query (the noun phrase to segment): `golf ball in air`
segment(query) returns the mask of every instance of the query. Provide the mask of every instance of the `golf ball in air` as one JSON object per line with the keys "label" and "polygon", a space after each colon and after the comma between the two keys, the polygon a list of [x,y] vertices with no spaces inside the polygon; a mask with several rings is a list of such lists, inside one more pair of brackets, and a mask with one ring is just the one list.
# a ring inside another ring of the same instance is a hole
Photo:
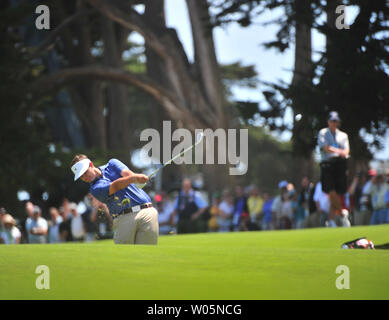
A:
{"label": "golf ball in air", "polygon": [[300,121],[302,118],[302,114],[297,114],[295,117],[295,121]]}

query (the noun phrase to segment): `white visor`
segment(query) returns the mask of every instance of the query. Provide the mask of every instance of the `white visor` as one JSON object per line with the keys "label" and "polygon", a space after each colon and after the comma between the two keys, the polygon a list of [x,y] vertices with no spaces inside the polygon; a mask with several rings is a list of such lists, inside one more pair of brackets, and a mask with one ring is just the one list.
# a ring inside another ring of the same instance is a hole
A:
{"label": "white visor", "polygon": [[83,159],[76,163],[71,167],[71,169],[75,175],[74,180],[75,181],[78,179],[86,172],[89,167],[89,164],[92,162],[88,159]]}

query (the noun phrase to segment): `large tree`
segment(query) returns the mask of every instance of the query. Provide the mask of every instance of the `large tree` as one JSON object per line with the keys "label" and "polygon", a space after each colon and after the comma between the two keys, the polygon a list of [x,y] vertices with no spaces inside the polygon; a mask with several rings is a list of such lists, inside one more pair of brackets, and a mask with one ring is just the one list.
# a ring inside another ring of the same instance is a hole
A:
{"label": "large tree", "polygon": [[[79,66],[73,66],[48,75],[40,80],[39,85],[43,83],[50,87],[60,86],[68,84],[76,79],[87,78],[97,80],[116,81],[135,86],[151,95],[167,112],[172,119],[181,121],[189,128],[211,128],[226,127],[228,122],[224,110],[225,106],[220,74],[217,64],[206,0],[194,1],[187,2],[191,19],[194,43],[196,54],[194,63],[190,63],[174,29],[168,28],[162,22],[157,26],[148,22],[147,14],[140,14],[126,1],[87,0],[88,5],[97,11],[103,16],[125,29],[139,33],[144,39],[146,46],[152,50],[164,63],[168,83],[161,85],[147,75],[139,75],[125,70],[118,64],[96,63],[92,65],[85,63]],[[111,48],[105,48],[109,55],[109,50],[116,51]],[[105,37],[105,42],[109,42],[109,37]],[[115,54],[120,55],[120,50]],[[90,54],[91,48],[87,49]],[[109,43],[104,44],[109,47]],[[77,10],[74,14],[78,14]]]}
{"label": "large tree", "polygon": [[[284,0],[231,0],[222,2],[214,0],[219,11],[215,17],[218,23],[229,23],[235,20],[243,26],[251,25],[254,16],[260,15],[264,10],[283,9],[283,14],[272,22],[280,27],[275,40],[265,44],[266,48],[276,48],[282,52],[290,47],[291,42],[295,44],[295,65],[292,83],[271,83],[263,93],[268,103],[266,111],[260,108],[259,112],[266,120],[271,129],[288,130],[293,129],[293,149],[296,155],[307,157],[314,151],[318,131],[325,126],[328,113],[332,108],[338,110],[343,120],[342,127],[350,136],[352,158],[363,163],[372,158],[367,146],[383,147],[382,140],[389,123],[388,63],[388,31],[389,3],[384,0],[373,1],[355,0],[302,1]],[[340,15],[335,10],[340,4],[353,6],[358,9],[358,14],[349,29],[338,30],[335,24]],[[310,61],[310,31],[311,27],[322,33],[326,38],[326,48],[317,62]],[[279,127],[274,119],[284,119],[287,108],[291,108],[294,115],[302,114],[301,120],[294,123],[292,128],[288,128],[283,121]],[[373,139],[369,142],[361,136],[361,129],[372,135]]]}
{"label": "large tree", "polygon": [[[187,0],[187,4],[192,32],[195,55],[194,61],[190,63],[175,30],[167,27],[163,14],[164,0],[148,0],[131,3],[120,0],[113,1],[101,0],[80,0],[72,7],[66,3],[72,16],[62,17],[59,27],[51,32],[57,34],[60,39],[69,40],[74,38],[79,41],[63,45],[71,47],[70,52],[64,53],[70,63],[62,69],[39,78],[31,89],[37,94],[45,93],[51,90],[65,87],[70,88],[80,113],[86,110],[85,114],[94,114],[95,119],[90,119],[80,116],[86,127],[100,126],[100,137],[107,136],[107,141],[104,145],[103,138],[98,140],[98,146],[113,149],[128,150],[129,129],[126,125],[128,109],[124,107],[126,93],[124,86],[136,87],[154,98],[153,108],[161,108],[160,115],[173,120],[175,126],[179,125],[191,130],[205,128],[226,128],[231,126],[225,92],[215,51],[212,28],[210,21],[208,4],[206,0]],[[143,37],[146,50],[147,72],[140,74],[124,68],[122,58],[124,40],[129,32],[136,32]],[[217,171],[216,176],[225,176],[227,168],[213,168],[206,176],[211,177]],[[106,96],[104,106],[108,115],[108,122],[103,125],[104,119],[102,113],[103,106],[101,96],[103,87]],[[145,4],[144,13],[140,13],[135,9],[134,4]],[[72,55],[77,56],[82,53],[81,57],[85,57],[79,64],[72,60]],[[93,54],[93,50],[100,49],[104,50],[102,54]],[[211,181],[222,181],[214,177]],[[81,25],[75,29],[74,23]],[[51,37],[53,41],[57,38]]]}

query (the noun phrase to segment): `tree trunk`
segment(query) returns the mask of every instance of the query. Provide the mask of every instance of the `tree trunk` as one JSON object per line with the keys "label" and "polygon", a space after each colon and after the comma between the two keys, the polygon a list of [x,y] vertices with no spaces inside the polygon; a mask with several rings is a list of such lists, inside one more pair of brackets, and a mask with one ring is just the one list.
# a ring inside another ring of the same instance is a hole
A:
{"label": "tree trunk", "polygon": [[[64,54],[69,65],[74,66],[88,66],[94,64],[94,59],[91,54],[91,49],[92,45],[89,26],[91,10],[86,8],[84,1],[78,1],[76,7],[76,11],[72,18],[67,19],[66,14],[67,13],[63,2],[59,1],[55,5],[56,11],[54,12],[58,15],[56,18],[63,22],[57,29],[53,30],[52,35],[48,35],[48,40],[55,39],[55,35],[61,32],[62,37]],[[106,133],[105,120],[103,114],[103,103],[102,86],[101,82],[92,79],[86,84],[75,83],[69,89],[69,93],[71,97],[75,112],[81,122],[87,146],[106,149]],[[77,32],[75,35],[71,33],[70,24],[71,21],[76,22]],[[45,42],[38,48],[42,49],[49,43]],[[73,41],[76,37],[77,42]]]}
{"label": "tree trunk", "polygon": [[[215,128],[218,121],[218,114],[215,113],[216,108],[209,103],[201,90],[199,80],[194,78],[184,50],[174,29],[164,28],[156,32],[156,28],[147,24],[144,15],[141,15],[131,8],[124,10],[108,1],[100,0],[87,0],[91,5],[104,15],[126,28],[139,32],[144,38],[146,44],[158,55],[163,59],[167,72],[167,76],[176,100],[181,105],[180,112],[184,126],[192,130],[196,128]],[[163,102],[162,104],[172,118],[178,117],[173,113],[173,105]]]}
{"label": "tree trunk", "polygon": [[215,50],[212,29],[210,21],[209,11],[207,0],[186,0],[187,6],[188,6],[192,31],[195,59],[195,70],[197,78],[200,84],[201,89],[208,102],[214,109],[217,115],[217,122],[215,125],[216,128],[223,128],[227,127],[227,120],[225,116],[224,107],[226,103],[222,85],[220,72]]}
{"label": "tree trunk", "polygon": [[[295,53],[294,70],[292,82],[292,87],[310,87],[312,83],[312,73],[313,69],[312,56],[311,25],[312,14],[309,0],[295,0],[294,4],[295,14]],[[313,177],[313,155],[312,140],[314,139],[309,122],[311,120],[304,117],[304,101],[297,97],[292,100],[292,106],[294,114],[303,114],[301,123],[294,120],[293,131],[293,137],[294,145],[303,143],[307,147],[294,153],[295,174],[292,180],[299,183],[299,179],[303,176]]]}
{"label": "tree trunk", "polygon": [[[327,0],[326,8],[327,22],[327,27],[330,29],[335,30],[336,28],[336,20],[337,16],[336,11],[336,7],[343,4],[343,0]],[[331,41],[332,40],[328,37],[327,36],[326,43],[326,50],[330,49]]]}
{"label": "tree trunk", "polygon": [[[127,88],[125,85],[109,82],[108,81],[106,89],[108,114],[107,118],[108,144],[110,149],[121,152],[125,157],[129,157],[130,147],[130,137],[129,118],[127,102]],[[122,52],[119,46],[120,43],[115,28],[122,28],[106,17],[101,17],[103,31],[104,49],[104,64],[107,66],[119,69],[123,69],[122,56]]]}
{"label": "tree trunk", "polygon": [[[146,63],[146,72],[147,76],[162,87],[172,89],[169,79],[164,60],[146,43],[145,45]],[[166,28],[164,8],[164,0],[151,0],[153,1],[146,1],[144,17],[147,24],[153,27],[153,28],[157,34]],[[155,100],[151,100],[147,107],[150,111],[150,126],[158,130],[162,137],[162,124],[164,120],[171,120],[169,116],[161,106],[159,102]],[[159,110],[158,113],[154,111]]]}
{"label": "tree trunk", "polygon": [[295,26],[295,53],[294,70],[292,82],[293,85],[296,85],[302,81],[311,83],[311,75],[313,66],[312,61],[312,49],[311,30],[310,17],[312,17],[312,13],[310,9],[310,0],[295,0],[296,17]]}
{"label": "tree trunk", "polygon": [[[153,50],[151,46],[146,43],[145,45],[146,63],[146,73],[148,77],[157,83],[162,87],[166,87],[170,90],[174,89],[169,78],[169,73],[166,67],[165,61]],[[152,27],[155,33],[161,36],[166,27],[165,12],[164,10],[165,0],[152,0],[145,2],[145,9],[144,16],[146,24]],[[161,150],[163,150],[163,121],[171,121],[171,118],[164,108],[162,108],[159,102],[154,99],[150,99],[150,101],[146,107],[149,111],[148,126],[158,131],[161,137],[160,146]],[[161,170],[162,180],[162,189],[167,190],[171,189],[178,185],[182,178],[182,168],[172,165],[170,165]],[[172,123],[172,132],[176,129],[175,123]],[[161,163],[164,161],[160,159]]]}
{"label": "tree trunk", "polygon": [[[214,43],[213,32],[211,25],[207,0],[186,0],[190,17],[193,41],[194,53],[194,68],[196,78],[200,85],[201,90],[206,100],[216,115],[216,121],[213,128],[228,128],[229,124],[228,115],[225,111],[225,94],[223,89],[219,66],[217,60]],[[203,171],[205,186],[211,196],[216,191],[220,191],[228,185],[234,180],[229,174],[229,165],[216,164],[214,165],[203,165]],[[218,141],[215,141],[214,159],[217,160]],[[228,151],[228,146],[221,146],[223,148],[227,147]]]}
{"label": "tree trunk", "polygon": [[[77,108],[81,108],[80,113],[79,111],[80,118],[83,122],[84,131],[89,147],[97,147],[102,149],[106,149],[106,134],[103,111],[103,99],[101,83],[102,82],[91,79],[88,83],[83,83],[78,85],[76,90],[79,98],[74,101],[78,101]],[[90,65],[94,64],[94,59],[91,52],[92,46],[91,35],[91,31],[88,25],[89,17],[85,17],[85,19],[81,20],[78,24],[80,28],[79,41],[79,60],[81,65]]]}
{"label": "tree trunk", "polygon": [[[190,130],[210,128],[214,129],[221,128],[225,129],[229,127],[228,115],[225,111],[226,106],[222,83],[214,47],[207,0],[187,0],[188,5],[195,49],[195,62],[191,66],[182,45],[174,29],[166,28],[162,12],[163,1],[146,1],[146,14],[138,14],[127,1],[87,0],[91,7],[105,16],[103,33],[105,50],[104,55],[104,67],[96,65],[62,70],[56,74],[47,76],[42,82],[53,81],[48,86],[64,85],[74,79],[93,79],[93,81],[116,81],[136,86],[154,97],[164,109],[169,118],[180,121],[184,127]],[[115,45],[116,38],[113,31],[114,22],[129,31],[136,31],[144,38],[146,46],[161,60],[159,61],[148,52],[148,63],[155,63],[162,68],[163,76],[148,73],[146,76],[125,71],[120,64],[118,57],[121,53]],[[109,147],[116,149],[126,148],[126,137],[125,114],[123,110],[124,94],[117,84],[108,84],[107,91],[108,98],[109,134]],[[219,174],[217,180],[224,179],[225,175]],[[151,15],[155,13],[153,23]]]}

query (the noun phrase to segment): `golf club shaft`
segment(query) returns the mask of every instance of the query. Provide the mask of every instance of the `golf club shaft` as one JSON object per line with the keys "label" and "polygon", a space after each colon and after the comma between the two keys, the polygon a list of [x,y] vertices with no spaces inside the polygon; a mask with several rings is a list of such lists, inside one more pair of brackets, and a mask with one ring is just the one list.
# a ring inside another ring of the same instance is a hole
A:
{"label": "golf club shaft", "polygon": [[[170,164],[174,161],[193,148],[201,142],[204,136],[203,133],[200,138],[199,140],[192,145],[186,149],[185,149],[180,153],[175,156],[171,159],[169,160],[160,167],[152,172],[148,177],[149,179],[155,175],[160,170],[166,166]],[[138,188],[142,189],[147,183],[147,181],[145,184],[137,186]]]}

